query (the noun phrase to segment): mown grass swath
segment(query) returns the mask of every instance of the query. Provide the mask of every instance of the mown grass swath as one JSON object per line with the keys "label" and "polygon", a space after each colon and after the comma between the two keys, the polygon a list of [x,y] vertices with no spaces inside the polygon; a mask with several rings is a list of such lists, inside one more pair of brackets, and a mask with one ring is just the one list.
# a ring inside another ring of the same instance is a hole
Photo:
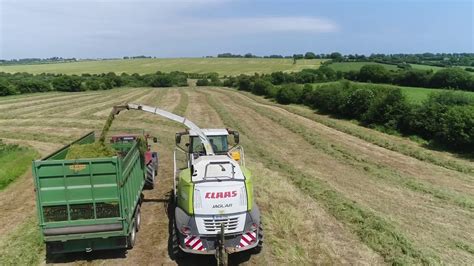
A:
{"label": "mown grass swath", "polygon": [[279,124],[289,130],[299,135],[311,145],[338,160],[342,160],[358,169],[371,172],[379,179],[387,181],[396,186],[403,186],[411,190],[431,195],[438,199],[458,206],[470,210],[474,209],[474,200],[470,197],[462,195],[448,189],[435,186],[425,182],[420,182],[414,177],[403,175],[385,165],[361,158],[357,155],[337,143],[333,143],[329,146],[323,140],[322,136],[310,129],[282,116],[276,118],[270,110],[257,106],[252,106],[248,105],[243,101],[239,101],[239,104],[251,108],[261,115]]}
{"label": "mown grass swath", "polygon": [[362,128],[358,125],[345,121],[324,116],[317,114],[312,110],[306,107],[297,105],[283,105],[270,102],[250,93],[241,91],[240,93],[261,104],[275,106],[322,124],[329,127],[356,137],[381,147],[404,154],[405,155],[449,169],[461,172],[474,174],[474,166],[465,163],[458,160],[446,159],[436,155],[432,152],[422,147],[415,143],[408,145],[397,142],[390,139],[390,136],[381,137],[378,133],[368,129],[361,130]]}
{"label": "mown grass swath", "polygon": [[[347,226],[367,245],[382,256],[386,262],[393,264],[428,264],[438,262],[439,258],[434,255],[424,253],[419,249],[396,228],[386,220],[378,216],[370,210],[366,209],[354,202],[348,199],[324,182],[315,177],[306,174],[260,148],[256,143],[248,143],[246,150],[253,158],[258,158],[269,168],[288,178],[297,187],[302,191],[324,205],[327,211]],[[226,124],[238,130],[245,135],[251,135],[235,121],[230,113],[208,93],[208,102],[219,114]]]}
{"label": "mown grass swath", "polygon": [[35,150],[28,148],[10,144],[5,144],[0,140],[0,190],[4,189],[7,186],[14,181],[26,171],[30,166],[32,160],[38,157],[38,154]]}
{"label": "mown grass swath", "polygon": [[180,97],[179,104],[174,108],[173,113],[183,116],[186,111],[189,101],[187,93],[183,90],[185,89],[180,89],[179,91]]}
{"label": "mown grass swath", "polygon": [[37,225],[36,217],[33,218],[30,218],[5,237],[6,238],[1,242],[0,249],[0,257],[3,265],[38,265],[40,257],[43,253],[43,245]]}

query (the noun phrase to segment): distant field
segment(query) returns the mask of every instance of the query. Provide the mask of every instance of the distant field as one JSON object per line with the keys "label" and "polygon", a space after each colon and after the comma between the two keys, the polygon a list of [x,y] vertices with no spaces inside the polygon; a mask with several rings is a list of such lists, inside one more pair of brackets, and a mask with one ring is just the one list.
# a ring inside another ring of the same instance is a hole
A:
{"label": "distant field", "polygon": [[[406,95],[410,102],[415,103],[420,103],[424,100],[428,99],[428,98],[431,93],[444,91],[448,91],[450,90],[440,89],[429,88],[409,87],[401,86],[385,84],[377,84],[358,82],[353,82],[359,84],[364,84],[368,86],[390,87],[395,88],[400,88],[405,95]],[[312,85],[315,87],[319,87],[323,85],[333,84],[338,82],[327,82],[323,83],[316,83]],[[462,93],[474,98],[474,92],[462,91],[456,91]]]}
{"label": "distant field", "polygon": [[318,68],[323,60],[316,59],[312,60],[298,60],[296,65],[293,64],[293,59],[261,59],[229,58],[180,58],[178,59],[144,59],[122,60],[84,61],[80,62],[32,65],[24,65],[0,66],[0,72],[7,72],[11,73],[18,72],[25,72],[37,74],[46,72],[47,73],[79,74],[86,73],[105,73],[109,72],[124,73],[122,72],[143,74],[148,73],[153,73],[157,71],[167,72],[174,71],[181,71],[193,73],[199,73],[216,72],[222,75],[232,75],[262,73],[269,73],[277,71],[298,71],[307,68]]}
{"label": "distant field", "polygon": [[437,71],[443,69],[443,67],[433,66],[417,64],[411,64],[411,65],[413,69],[424,70],[428,70],[432,69],[433,71]]}
{"label": "distant field", "polygon": [[349,71],[358,71],[365,65],[372,64],[381,65],[388,69],[389,70],[398,70],[397,66],[393,65],[377,63],[373,62],[341,62],[337,63],[333,63],[329,65],[332,68],[336,71],[348,72]]}
{"label": "distant field", "polygon": [[[351,71],[359,71],[362,66],[369,64],[375,64],[384,66],[386,69],[391,70],[397,70],[398,68],[397,66],[388,64],[384,64],[372,62],[341,62],[339,63],[333,63],[329,65],[332,68],[336,71],[340,71],[344,72]],[[424,70],[428,70],[432,69],[433,71],[437,71],[443,69],[443,67],[432,66],[417,64],[411,64],[412,69]]]}

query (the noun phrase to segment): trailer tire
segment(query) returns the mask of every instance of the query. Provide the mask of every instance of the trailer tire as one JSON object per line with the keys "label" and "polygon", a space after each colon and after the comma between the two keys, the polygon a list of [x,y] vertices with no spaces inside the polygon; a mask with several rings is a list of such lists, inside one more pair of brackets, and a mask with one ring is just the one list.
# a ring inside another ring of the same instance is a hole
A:
{"label": "trailer tire", "polygon": [[136,231],[137,233],[135,222],[134,222],[132,226],[131,232],[129,234],[127,238],[127,247],[128,249],[132,249],[134,247],[136,239]]}
{"label": "trailer tire", "polygon": [[135,218],[136,232],[139,232],[141,225],[141,209],[139,204],[137,207]]}

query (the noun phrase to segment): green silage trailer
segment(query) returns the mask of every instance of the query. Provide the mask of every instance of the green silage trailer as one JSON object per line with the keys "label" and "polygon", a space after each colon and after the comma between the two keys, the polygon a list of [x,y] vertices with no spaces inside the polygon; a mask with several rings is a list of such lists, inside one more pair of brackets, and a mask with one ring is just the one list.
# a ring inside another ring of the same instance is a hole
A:
{"label": "green silage trailer", "polygon": [[[111,139],[111,146],[117,150],[117,156],[101,158],[85,158],[70,160],[65,159],[71,145],[92,143],[96,140],[94,131],[73,142],[43,159],[34,161],[33,166],[39,226],[48,254],[75,252],[89,252],[95,250],[133,248],[141,219],[140,208],[143,197],[142,191],[150,181],[154,184],[154,180],[158,166],[158,157],[156,153],[150,151],[146,139],[135,135],[126,135],[116,136]],[[145,151],[141,142],[146,142]]]}

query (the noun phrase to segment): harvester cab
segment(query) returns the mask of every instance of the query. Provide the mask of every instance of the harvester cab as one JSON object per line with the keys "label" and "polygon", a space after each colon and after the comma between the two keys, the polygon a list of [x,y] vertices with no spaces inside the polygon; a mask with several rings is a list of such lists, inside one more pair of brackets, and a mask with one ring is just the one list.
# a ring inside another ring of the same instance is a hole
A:
{"label": "harvester cab", "polygon": [[[173,244],[173,255],[177,257],[186,253],[209,255],[216,255],[219,264],[225,265],[227,261],[227,254],[247,250],[260,251],[263,243],[263,233],[259,210],[253,199],[253,188],[251,172],[245,167],[245,159],[243,147],[239,145],[239,132],[226,129],[202,129],[187,119],[157,108],[136,104],[115,107],[112,112],[112,116],[125,109],[141,110],[161,116],[183,124],[187,127],[187,131],[176,133],[175,137],[176,145],[174,153],[174,190],[175,209],[172,234]],[[178,167],[179,155],[184,156],[185,160],[182,167]],[[187,138],[184,147],[181,143],[183,137]]]}

